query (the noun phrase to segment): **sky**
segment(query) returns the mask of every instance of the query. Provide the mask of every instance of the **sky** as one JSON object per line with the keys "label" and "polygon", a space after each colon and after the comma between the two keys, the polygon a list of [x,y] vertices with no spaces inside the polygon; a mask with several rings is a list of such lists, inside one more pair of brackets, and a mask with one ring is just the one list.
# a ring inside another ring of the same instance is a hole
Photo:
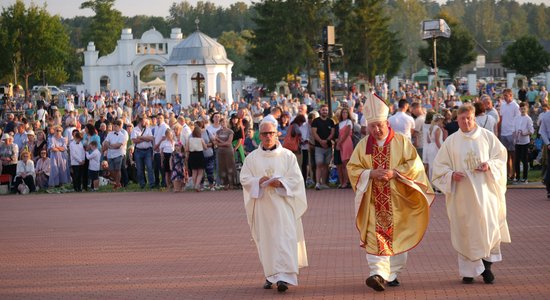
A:
{"label": "sky", "polygon": [[[115,7],[117,10],[121,11],[124,16],[147,15],[152,16],[160,16],[164,17],[168,16],[168,10],[172,3],[177,3],[182,2],[179,0],[116,0]],[[89,16],[93,15],[92,9],[79,9],[80,5],[85,0],[23,0],[27,5],[33,2],[40,6],[47,2],[47,10],[52,14],[58,14],[64,18],[70,18],[78,15]],[[253,0],[208,0],[224,7],[226,7],[237,2],[244,2],[250,5]],[[520,3],[529,2],[539,4],[541,3],[550,4],[550,0],[515,0]],[[16,0],[0,0],[0,6],[3,7],[9,6],[16,2]],[[187,0],[191,5],[196,6],[197,0]],[[444,0],[437,0],[441,3],[447,2]]]}
{"label": "sky", "polygon": [[[183,1],[177,0],[115,0],[115,8],[120,11],[125,16],[146,15],[167,17],[169,8],[174,2],[178,3]],[[52,14],[58,14],[64,18],[70,18],[78,15],[83,16],[89,16],[93,15],[93,11],[90,9],[79,9],[80,5],[86,0],[24,0],[22,1],[28,5],[32,2],[42,7],[47,2],[47,10]],[[252,0],[209,0],[209,1],[225,7],[238,2],[243,2],[249,5],[252,3]],[[2,7],[9,6],[16,2],[16,0],[0,0],[1,5]],[[191,5],[196,6],[197,0],[187,0]]]}

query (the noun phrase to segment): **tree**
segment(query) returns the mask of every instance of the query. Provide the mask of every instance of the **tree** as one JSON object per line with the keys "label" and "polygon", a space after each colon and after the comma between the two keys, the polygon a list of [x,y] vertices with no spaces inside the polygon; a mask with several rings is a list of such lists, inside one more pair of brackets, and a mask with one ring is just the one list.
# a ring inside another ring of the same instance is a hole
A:
{"label": "tree", "polygon": [[129,18],[125,18],[125,27],[132,28],[132,32],[135,37],[140,38],[144,32],[153,28],[158,31],[164,36],[170,36],[170,29],[166,20],[162,17],[158,17],[139,15],[137,15]]}
{"label": "tree", "polygon": [[114,51],[121,33],[124,24],[121,12],[112,8],[116,0],[89,0],[81,4],[80,8],[83,9],[90,8],[96,13],[92,18],[90,25],[85,34],[87,42],[92,41],[94,42],[100,56],[106,55]]}
{"label": "tree", "polygon": [[223,32],[217,41],[224,46],[227,53],[229,59],[234,62],[232,73],[238,76],[243,76],[245,71],[248,67],[248,63],[246,59],[250,45],[248,41],[249,38],[252,37],[252,33],[248,30],[244,30],[243,32],[239,33],[233,32],[235,31]]}
{"label": "tree", "polygon": [[390,8],[391,22],[391,29],[398,33],[400,41],[403,41],[403,47],[406,57],[403,66],[407,73],[408,77],[418,70],[421,63],[420,59],[418,57],[418,48],[422,45],[422,41],[420,38],[419,29],[421,22],[427,18],[426,9],[419,0],[396,0]]}
{"label": "tree", "polygon": [[501,21],[501,40],[506,41],[518,39],[524,35],[528,34],[528,28],[527,24],[529,24],[527,16],[527,12],[515,1],[503,0],[498,3],[497,14],[496,19]]}
{"label": "tree", "polygon": [[[496,19],[496,9],[497,5],[495,0],[475,0],[470,2],[465,8],[465,14],[461,19],[464,26],[471,34],[476,41],[484,45],[485,47],[490,48],[494,47],[500,44],[500,23],[495,21]],[[449,10],[449,15],[456,16],[453,10]]]}
{"label": "tree", "polygon": [[15,4],[3,9],[0,19],[0,56],[4,60],[0,67],[0,73],[4,76],[11,73],[15,83],[19,77],[24,78],[26,90],[28,90],[30,76],[43,76],[44,73],[52,83],[60,83],[67,79],[67,75],[63,67],[72,50],[69,44],[69,37],[58,16],[51,16],[44,7],[39,7],[33,4],[28,7],[21,0],[17,0]]}
{"label": "tree", "polygon": [[541,5],[533,7],[533,12],[534,16],[532,16],[530,24],[533,26],[533,33],[538,37],[542,39],[550,39],[550,16],[546,10],[544,4],[539,4]]}
{"label": "tree", "polygon": [[328,2],[324,0],[267,0],[253,4],[253,8],[258,15],[253,19],[257,25],[250,40],[251,46],[248,57],[249,65],[247,73],[258,78],[258,80],[271,86],[289,74],[297,74],[304,68],[308,70],[317,63],[318,59],[314,50],[314,45],[319,44],[321,40],[322,27],[328,23]]}
{"label": "tree", "polygon": [[543,47],[534,36],[524,36],[506,48],[505,52],[501,58],[504,67],[515,70],[520,74],[524,75],[528,78],[528,82],[534,76],[546,70],[550,64],[550,53],[545,51]]}
{"label": "tree", "polygon": [[[467,64],[475,60],[476,54],[474,50],[475,42],[467,30],[459,24],[457,20],[443,12],[436,16],[436,19],[444,19],[451,29],[451,38],[442,38],[437,40],[437,62],[438,68],[442,68],[448,71],[452,79],[463,65]],[[431,39],[426,41],[428,46],[419,48],[419,56],[426,65],[430,65],[430,62],[433,58],[433,43]]]}
{"label": "tree", "polygon": [[199,26],[200,30],[208,35],[215,37],[219,36],[225,31],[229,31],[240,32],[245,29],[252,29],[252,24],[251,17],[247,4],[243,2],[239,2],[232,4],[229,8],[225,9],[214,2],[206,1],[197,1],[196,7],[192,5],[187,1],[182,1],[178,3],[173,2],[169,10],[168,23],[173,26],[180,27],[184,33],[190,33],[196,30],[195,20],[199,19]]}
{"label": "tree", "polygon": [[390,77],[396,74],[404,57],[401,53],[401,45],[396,33],[391,31],[389,27],[389,19],[386,15],[383,0],[358,0],[354,3],[350,0],[340,0],[335,3],[334,12],[339,22],[336,29],[345,50],[344,62],[348,71],[352,74],[357,75],[364,75],[370,80],[374,79],[376,75],[386,74]]}

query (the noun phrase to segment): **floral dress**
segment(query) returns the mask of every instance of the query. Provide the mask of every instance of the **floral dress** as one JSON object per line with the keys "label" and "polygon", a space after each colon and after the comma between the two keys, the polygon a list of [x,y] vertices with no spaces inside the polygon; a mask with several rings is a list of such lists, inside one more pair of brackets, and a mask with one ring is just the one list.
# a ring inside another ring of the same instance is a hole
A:
{"label": "floral dress", "polygon": [[185,179],[185,165],[184,160],[185,162],[185,158],[184,154],[176,152],[173,152],[171,157],[172,161],[172,167],[173,167],[171,175],[171,180],[174,181],[184,181]]}

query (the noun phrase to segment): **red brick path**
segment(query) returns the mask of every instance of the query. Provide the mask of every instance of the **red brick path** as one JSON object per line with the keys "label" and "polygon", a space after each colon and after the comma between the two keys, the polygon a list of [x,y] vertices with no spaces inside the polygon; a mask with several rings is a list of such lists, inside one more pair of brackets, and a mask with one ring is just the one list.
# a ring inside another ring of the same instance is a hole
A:
{"label": "red brick path", "polygon": [[508,190],[508,218],[513,242],[502,246],[504,261],[493,266],[496,280],[494,285],[485,285],[479,277],[473,285],[462,285],[458,276],[456,253],[452,250],[443,197],[439,196],[432,208],[429,230],[422,243],[410,253],[407,268],[400,276],[401,286],[379,293],[365,286],[364,281],[368,274],[364,253],[358,246],[358,237],[353,221],[353,195],[351,190],[308,191],[309,209],[304,218],[310,267],[301,270],[298,287],[291,287],[284,296],[261,288],[264,278],[246,222],[241,191],[172,194],[156,192],[142,193],[97,193],[0,197],[0,299],[257,299],[261,298],[342,299],[550,299],[550,204],[543,190]]}

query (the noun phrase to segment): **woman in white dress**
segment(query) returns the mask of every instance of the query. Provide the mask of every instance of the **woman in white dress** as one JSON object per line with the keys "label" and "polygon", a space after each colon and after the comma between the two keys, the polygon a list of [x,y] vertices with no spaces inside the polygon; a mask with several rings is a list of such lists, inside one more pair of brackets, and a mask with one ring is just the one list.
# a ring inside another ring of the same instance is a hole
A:
{"label": "woman in white dress", "polygon": [[[430,128],[432,125],[433,118],[436,112],[432,110],[428,110],[426,114],[425,121],[422,128],[423,149],[422,154],[422,161],[423,161],[426,172],[429,172],[429,149],[431,141],[429,138],[429,132]],[[429,173],[426,174],[429,175]]]}
{"label": "woman in white dress", "polygon": [[433,166],[433,161],[438,152],[442,145],[444,140],[444,136],[443,125],[444,118],[441,114],[437,114],[433,116],[432,124],[428,131],[429,144],[427,153],[428,157],[429,171],[429,177],[431,181]]}

